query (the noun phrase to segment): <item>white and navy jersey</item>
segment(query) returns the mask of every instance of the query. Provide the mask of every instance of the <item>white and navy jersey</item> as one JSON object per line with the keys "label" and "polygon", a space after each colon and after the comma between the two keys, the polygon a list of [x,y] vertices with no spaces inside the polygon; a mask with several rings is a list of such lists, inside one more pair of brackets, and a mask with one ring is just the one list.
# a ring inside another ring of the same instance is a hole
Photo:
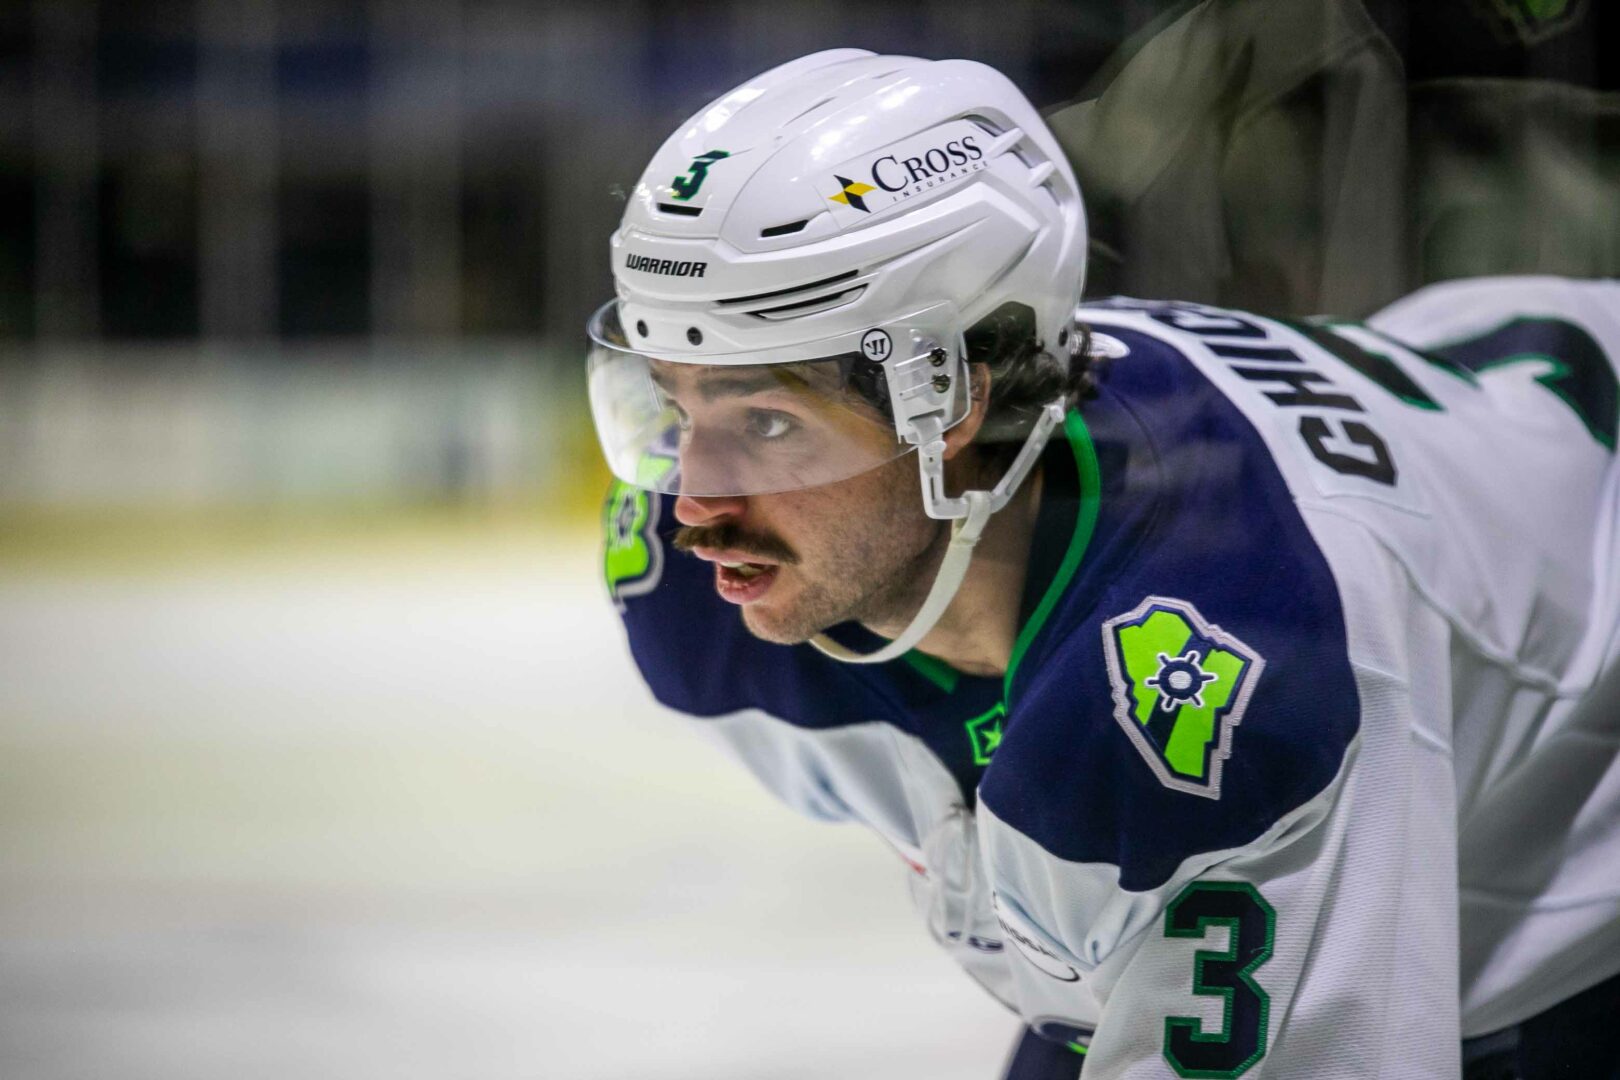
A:
{"label": "white and navy jersey", "polygon": [[609,503],[607,571],[638,664],[658,700],[698,719],[779,797],[808,815],[869,825],[908,863],[918,908],[938,941],[1033,1029],[1085,1052],[1085,1077],[1457,1076],[1459,1039],[1516,1023],[1620,970],[1620,469],[1616,468],[1620,284],[1484,278],[1426,289],[1361,324],[1291,323],[1201,306],[1116,300],[1083,308],[1083,318],[1115,356],[1042,458],[1042,498],[1013,662],[1004,680],[962,675],[918,653],[884,666],[855,666],[753,638],[713,589],[709,567],[666,546],[674,520],[659,496],[619,487]]}

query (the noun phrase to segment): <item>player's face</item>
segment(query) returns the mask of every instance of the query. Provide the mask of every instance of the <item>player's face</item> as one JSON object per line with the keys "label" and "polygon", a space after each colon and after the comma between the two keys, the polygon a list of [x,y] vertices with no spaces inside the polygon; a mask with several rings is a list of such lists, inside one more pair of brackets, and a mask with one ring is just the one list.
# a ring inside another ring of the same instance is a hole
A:
{"label": "player's face", "polygon": [[910,454],[846,480],[818,487],[766,495],[700,498],[682,494],[674,508],[682,526],[675,545],[715,564],[715,588],[723,598],[740,606],[745,625],[759,638],[787,645],[802,642],[834,624],[854,619],[875,627],[905,623],[919,606],[949,535],[948,524],[928,518],[922,510],[916,463]]}
{"label": "player's face", "polygon": [[[683,490],[674,508],[681,525],[674,544],[715,565],[714,586],[721,597],[738,605],[751,633],[783,645],[800,643],[831,626],[851,619],[892,635],[909,622],[924,600],[949,538],[949,525],[924,514],[915,455],[898,456],[892,424],[870,405],[824,390],[816,396],[786,391],[776,372],[758,388],[759,371],[740,379],[738,371],[667,365],[654,370],[660,389],[681,416],[680,461]],[[753,472],[777,478],[827,475],[830,461],[840,479],[761,494],[695,496],[691,491],[726,491],[716,477]],[[970,419],[946,433],[948,459],[969,442],[978,426],[988,380],[980,378]],[[812,367],[788,374],[812,380],[837,369]],[[839,403],[833,408],[806,407],[806,400]]]}

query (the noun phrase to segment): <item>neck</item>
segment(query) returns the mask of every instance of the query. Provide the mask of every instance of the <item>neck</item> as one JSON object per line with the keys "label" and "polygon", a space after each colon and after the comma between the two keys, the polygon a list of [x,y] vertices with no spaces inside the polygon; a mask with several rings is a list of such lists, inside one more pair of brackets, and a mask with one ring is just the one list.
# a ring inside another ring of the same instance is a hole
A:
{"label": "neck", "polygon": [[[972,562],[955,597],[937,623],[918,644],[917,649],[969,675],[998,676],[1006,673],[1019,628],[1018,616],[1033,534],[1040,504],[1042,474],[1038,469],[1028,478],[1009,504],[991,518],[973,552]],[[909,619],[864,624],[878,634],[891,638],[903,631]],[[944,544],[932,564],[937,571]]]}

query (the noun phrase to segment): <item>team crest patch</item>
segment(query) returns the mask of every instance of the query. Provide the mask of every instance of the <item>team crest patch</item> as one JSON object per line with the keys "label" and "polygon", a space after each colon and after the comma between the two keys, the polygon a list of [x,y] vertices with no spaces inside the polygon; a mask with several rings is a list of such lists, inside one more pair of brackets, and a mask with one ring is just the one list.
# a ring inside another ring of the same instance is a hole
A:
{"label": "team crest patch", "polygon": [[1112,687],[1115,717],[1164,786],[1218,800],[1224,761],[1230,755],[1234,728],[1239,724],[1264,665],[1263,657],[1236,637],[1207,622],[1192,604],[1178,599],[1150,596],[1130,612],[1108,620],[1103,626],[1105,657]]}

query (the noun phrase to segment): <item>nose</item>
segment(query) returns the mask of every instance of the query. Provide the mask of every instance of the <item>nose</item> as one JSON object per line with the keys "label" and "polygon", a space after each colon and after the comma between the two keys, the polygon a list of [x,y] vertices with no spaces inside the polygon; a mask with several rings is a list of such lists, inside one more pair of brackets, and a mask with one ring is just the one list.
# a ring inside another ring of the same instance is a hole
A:
{"label": "nose", "polygon": [[746,510],[747,496],[695,496],[683,493],[677,499],[674,506],[675,516],[682,525],[691,526],[709,525],[728,518],[740,518]]}
{"label": "nose", "polygon": [[687,526],[710,525],[725,519],[741,517],[745,513],[747,501],[745,496],[696,496],[682,493],[677,499],[674,508],[675,516],[680,523]]}

